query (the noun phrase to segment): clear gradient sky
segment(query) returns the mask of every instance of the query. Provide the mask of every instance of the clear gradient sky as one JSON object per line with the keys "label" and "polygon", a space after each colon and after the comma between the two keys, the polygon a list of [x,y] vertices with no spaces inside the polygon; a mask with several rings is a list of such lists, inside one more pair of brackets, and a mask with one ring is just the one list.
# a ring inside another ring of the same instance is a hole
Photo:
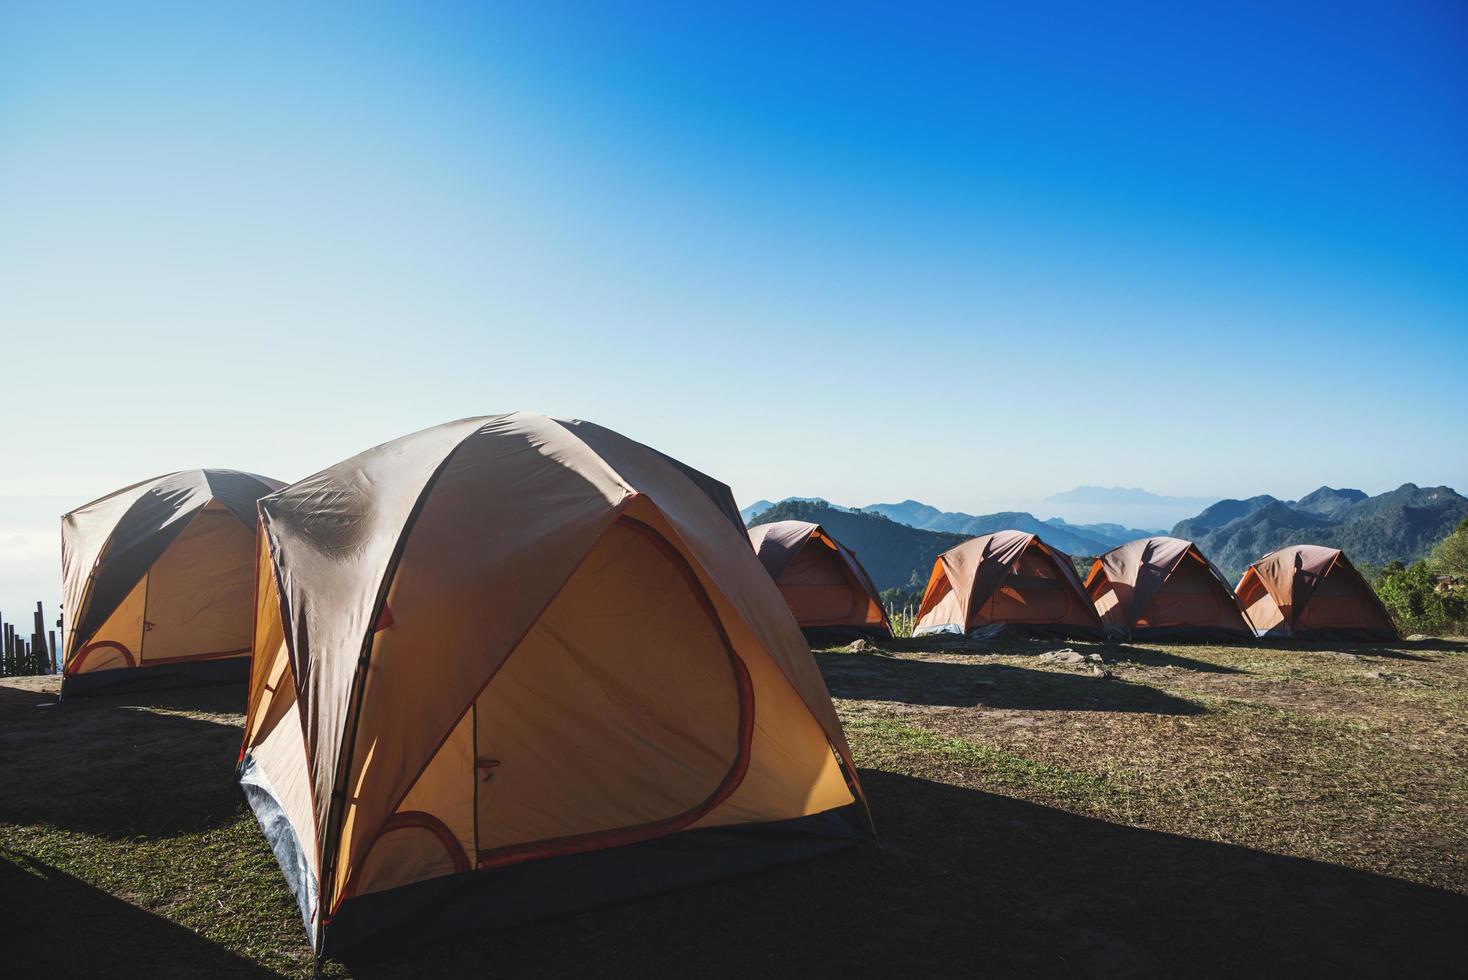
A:
{"label": "clear gradient sky", "polygon": [[1379,492],[1407,481],[1468,487],[1468,56],[1468,8],[1460,3],[1140,4],[844,5],[267,3],[73,5],[49,2],[0,5],[0,455],[0,610],[55,590],[19,578],[55,575],[58,514],[108,490],[160,472],[202,465],[245,468],[293,480],[372,444],[451,418],[521,408],[598,420],[729,481],[741,501],[803,493],[855,504],[909,497],[972,512],[1085,484],[1141,486],[1167,494],[1297,496],[1325,482]]}

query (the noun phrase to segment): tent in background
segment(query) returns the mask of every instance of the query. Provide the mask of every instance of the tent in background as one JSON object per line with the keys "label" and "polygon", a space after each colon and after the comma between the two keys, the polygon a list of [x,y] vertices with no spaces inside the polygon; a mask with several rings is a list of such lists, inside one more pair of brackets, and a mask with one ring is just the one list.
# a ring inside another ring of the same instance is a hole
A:
{"label": "tent in background", "polygon": [[1123,544],[1095,560],[1084,584],[1110,636],[1137,639],[1157,638],[1252,639],[1254,634],[1241,613],[1235,596],[1227,581],[1192,542],[1170,537],[1151,537]]}
{"label": "tent in background", "polygon": [[1103,629],[1094,607],[1084,591],[1069,556],[1045,544],[1037,535],[1010,530],[973,538],[937,557],[917,615],[914,636],[943,632],[992,636],[1008,630],[1034,636],[1056,636],[1100,639]]}
{"label": "tent in background", "polygon": [[1398,632],[1374,591],[1340,549],[1301,544],[1280,549],[1261,558],[1246,570],[1236,590],[1240,604],[1258,637],[1361,641],[1399,640]]}
{"label": "tent in background", "polygon": [[822,677],[778,590],[750,549],[727,487],[646,447],[593,424],[517,413],[447,423],[366,451],[263,500],[254,656],[240,782],[295,894],[312,944],[322,955],[366,941],[409,942],[478,925],[515,922],[809,856],[867,838],[869,825],[851,755]]}
{"label": "tent in background", "polygon": [[237,680],[247,678],[252,626],[257,499],[283,486],[281,482],[236,470],[185,470],[138,483],[76,509],[62,518],[63,697],[100,690]]}
{"label": "tent in background", "polygon": [[831,537],[819,524],[790,520],[755,526],[748,531],[749,539],[761,563],[778,586],[798,624],[811,644],[844,642],[862,638],[891,638],[889,621],[876,588],[854,553]]}

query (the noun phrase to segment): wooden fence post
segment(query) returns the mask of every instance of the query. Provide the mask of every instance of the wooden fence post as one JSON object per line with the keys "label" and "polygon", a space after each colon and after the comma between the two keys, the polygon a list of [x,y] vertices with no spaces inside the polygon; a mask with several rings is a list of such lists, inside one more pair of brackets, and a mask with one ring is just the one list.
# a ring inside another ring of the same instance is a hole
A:
{"label": "wooden fence post", "polygon": [[46,673],[46,641],[44,620],[43,605],[41,601],[37,601],[34,616],[34,630],[31,645],[32,670],[36,674]]}

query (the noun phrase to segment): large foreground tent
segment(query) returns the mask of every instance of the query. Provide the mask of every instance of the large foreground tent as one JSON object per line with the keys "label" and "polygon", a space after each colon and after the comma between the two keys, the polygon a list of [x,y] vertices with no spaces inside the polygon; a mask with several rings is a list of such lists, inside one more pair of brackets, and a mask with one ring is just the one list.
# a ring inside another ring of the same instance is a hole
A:
{"label": "large foreground tent", "polygon": [[1170,537],[1152,537],[1123,544],[1095,560],[1084,584],[1110,636],[1135,638],[1252,639],[1253,634],[1226,579],[1192,542]]}
{"label": "large foreground tent", "polygon": [[1045,544],[1037,535],[1010,530],[970,539],[937,557],[917,614],[915,636],[944,632],[990,636],[1009,631],[1035,636],[1101,637],[1103,628],[1093,605],[1085,593],[1069,556]]}
{"label": "large foreground tent", "polygon": [[102,689],[244,679],[248,676],[255,578],[256,499],[284,485],[266,477],[230,470],[205,469],[177,472],[135,484],[76,509],[62,518],[63,609],[63,697]]}
{"label": "large foreground tent", "polygon": [[1258,636],[1329,640],[1395,640],[1399,637],[1389,615],[1371,587],[1340,549],[1311,545],[1286,547],[1266,555],[1247,569],[1236,589],[1239,601]]}
{"label": "large foreground tent", "polygon": [[749,530],[749,539],[761,563],[778,586],[798,624],[810,642],[833,642],[863,638],[891,638],[889,621],[876,588],[853,552],[831,537],[818,523],[791,520],[759,525]]}
{"label": "large foreground tent", "polygon": [[778,591],[750,549],[727,487],[659,453],[593,424],[520,413],[452,422],[371,449],[263,500],[255,651],[240,780],[293,890],[318,956],[373,938],[400,943],[486,923],[503,924],[807,856],[865,839],[869,824],[847,744],[820,673]]}

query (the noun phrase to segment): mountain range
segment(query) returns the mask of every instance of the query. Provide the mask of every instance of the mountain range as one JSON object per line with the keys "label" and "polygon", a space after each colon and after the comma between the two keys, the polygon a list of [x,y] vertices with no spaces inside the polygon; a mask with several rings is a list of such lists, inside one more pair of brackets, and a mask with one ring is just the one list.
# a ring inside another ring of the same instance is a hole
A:
{"label": "mountain range", "polygon": [[1250,562],[1275,549],[1289,545],[1310,543],[1342,548],[1356,564],[1383,564],[1395,560],[1410,562],[1420,558],[1468,516],[1468,499],[1446,486],[1422,488],[1410,483],[1374,497],[1355,489],[1320,488],[1297,501],[1284,501],[1269,495],[1221,500],[1172,528],[1172,536],[1193,540],[1226,575],[1237,579]]}
{"label": "mountain range", "polygon": [[[1311,543],[1343,548],[1358,565],[1417,560],[1468,516],[1468,500],[1449,487],[1421,488],[1411,483],[1374,497],[1359,490],[1322,487],[1293,502],[1265,494],[1245,499],[1219,499],[1171,529],[1172,536],[1193,540],[1229,579],[1237,580],[1250,562],[1273,550],[1290,544]],[[984,515],[947,512],[915,500],[856,508],[841,507],[819,498],[787,498],[777,503],[761,499],[740,512],[748,525],[795,519],[819,522],[857,553],[880,589],[922,587],[935,556],[969,537],[1012,528],[1039,534],[1049,543],[1077,558],[1098,555],[1126,541],[1167,532],[1135,528],[1115,523],[1073,524],[1056,517],[1043,521],[1026,512],[1010,511]]]}
{"label": "mountain range", "polygon": [[1042,521],[1028,512],[1006,511],[983,515],[941,511],[937,508],[914,500],[907,500],[896,504],[875,504],[861,508],[862,512],[879,514],[897,522],[920,529],[956,533],[969,537],[1010,529],[1039,534],[1049,543],[1072,554],[1091,555],[1102,553],[1126,541],[1156,533],[1112,524],[1073,525],[1057,517]]}
{"label": "mountain range", "polygon": [[[981,515],[944,511],[916,500],[907,500],[893,504],[879,503],[860,508],[842,507],[820,498],[806,497],[786,497],[777,503],[812,503],[827,509],[880,515],[894,522],[923,530],[960,534],[966,538],[1008,529],[1014,529],[1040,534],[1054,546],[1077,555],[1096,555],[1131,540],[1164,532],[1128,527],[1114,523],[1074,524],[1057,517],[1041,521],[1029,512],[1005,511]],[[762,498],[739,511],[747,525],[769,522],[758,518],[777,504]]]}

